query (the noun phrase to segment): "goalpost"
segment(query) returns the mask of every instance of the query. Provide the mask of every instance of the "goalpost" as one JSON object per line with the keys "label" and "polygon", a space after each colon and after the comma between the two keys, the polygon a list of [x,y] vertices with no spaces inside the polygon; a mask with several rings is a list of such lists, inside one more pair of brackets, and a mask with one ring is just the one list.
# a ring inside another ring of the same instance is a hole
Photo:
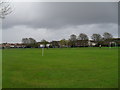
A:
{"label": "goalpost", "polygon": [[44,51],[45,45],[48,49],[50,46],[50,44],[45,44],[47,45],[41,44],[40,43],[40,48],[43,48],[41,49],[42,51],[42,56],[44,56]]}
{"label": "goalpost", "polygon": [[42,57],[44,54],[44,46],[42,49]]}
{"label": "goalpost", "polygon": [[41,49],[42,47],[42,56],[44,56],[44,49],[45,45],[41,44],[40,47]]}

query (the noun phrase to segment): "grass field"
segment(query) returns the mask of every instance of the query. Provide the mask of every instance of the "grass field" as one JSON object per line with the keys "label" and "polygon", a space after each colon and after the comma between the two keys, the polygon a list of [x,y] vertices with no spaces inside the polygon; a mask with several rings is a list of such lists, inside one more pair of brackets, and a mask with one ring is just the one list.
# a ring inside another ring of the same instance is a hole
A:
{"label": "grass field", "polygon": [[118,52],[117,48],[68,48],[62,49],[57,48],[53,49],[45,49],[45,51],[44,56],[41,56],[41,49],[5,49],[1,52],[3,52],[3,88],[117,88],[118,86]]}

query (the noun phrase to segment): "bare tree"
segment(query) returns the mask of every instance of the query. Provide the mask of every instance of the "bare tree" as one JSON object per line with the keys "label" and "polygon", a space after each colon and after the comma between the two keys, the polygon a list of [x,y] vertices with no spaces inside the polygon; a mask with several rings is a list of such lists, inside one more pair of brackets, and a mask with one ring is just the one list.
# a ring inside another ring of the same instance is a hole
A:
{"label": "bare tree", "polygon": [[79,46],[87,46],[88,44],[88,36],[86,34],[82,33],[80,35],[79,33],[77,44]]}
{"label": "bare tree", "polygon": [[103,37],[105,40],[110,39],[114,38],[113,37],[112,34],[111,34],[107,32],[106,31],[103,35]]}
{"label": "bare tree", "polygon": [[10,4],[10,2],[9,1],[1,0],[0,1],[0,18],[6,18],[4,17],[12,12],[12,10]]}
{"label": "bare tree", "polygon": [[97,42],[101,41],[102,38],[100,34],[93,34],[91,37],[93,41]]}
{"label": "bare tree", "polygon": [[35,44],[36,42],[36,40],[32,38],[29,38],[29,43],[31,44]]}
{"label": "bare tree", "polygon": [[28,38],[23,38],[22,41],[23,44],[28,44],[29,42]]}
{"label": "bare tree", "polygon": [[22,41],[23,44],[35,44],[36,42],[36,40],[32,38],[23,38]]}
{"label": "bare tree", "polygon": [[76,35],[72,34],[70,37],[71,42],[72,41],[76,41],[77,39],[76,40]]}
{"label": "bare tree", "polygon": [[78,40],[88,40],[88,36],[86,34],[82,33],[78,36]]}
{"label": "bare tree", "polygon": [[72,34],[71,36],[70,34],[69,44],[71,47],[75,47],[76,46],[76,42],[77,40],[76,35]]}

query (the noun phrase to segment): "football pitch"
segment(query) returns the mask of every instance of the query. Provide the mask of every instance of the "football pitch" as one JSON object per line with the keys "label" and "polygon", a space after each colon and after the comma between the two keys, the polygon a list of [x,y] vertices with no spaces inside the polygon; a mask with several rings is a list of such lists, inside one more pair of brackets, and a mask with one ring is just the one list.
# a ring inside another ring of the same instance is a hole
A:
{"label": "football pitch", "polygon": [[3,73],[2,80],[2,87],[5,88],[117,88],[118,86],[118,48],[106,48],[90,47],[88,48],[53,48],[45,49],[44,52],[44,56],[42,56],[41,52],[42,54],[41,48],[39,48],[33,49],[35,48],[27,49],[6,49],[2,50],[2,69]]}

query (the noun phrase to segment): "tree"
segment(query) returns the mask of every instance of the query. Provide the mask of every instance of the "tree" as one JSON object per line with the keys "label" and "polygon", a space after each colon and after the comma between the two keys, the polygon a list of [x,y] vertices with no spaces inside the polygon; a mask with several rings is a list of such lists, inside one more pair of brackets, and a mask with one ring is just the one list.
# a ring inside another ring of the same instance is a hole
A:
{"label": "tree", "polygon": [[106,31],[103,35],[103,37],[105,40],[110,39],[114,38],[113,37],[112,34],[111,34],[107,32]]}
{"label": "tree", "polygon": [[31,38],[23,38],[22,41],[22,43],[26,45],[27,48],[35,47],[34,48],[38,47],[38,46],[35,39]]}
{"label": "tree", "polygon": [[97,42],[101,41],[102,38],[100,34],[93,34],[91,37],[93,41]]}
{"label": "tree", "polygon": [[36,42],[36,40],[32,38],[23,38],[22,41],[23,44],[35,44]]}
{"label": "tree", "polygon": [[82,33],[80,35],[79,33],[78,40],[88,40],[88,36],[86,34]]}
{"label": "tree", "polygon": [[42,45],[43,43],[46,47],[46,43],[47,45],[48,43],[49,42],[44,39],[42,39],[41,42]]}
{"label": "tree", "polygon": [[112,34],[111,34],[107,32],[106,31],[103,35],[103,45],[105,46],[109,46],[110,44],[113,40],[112,41],[113,37]]}
{"label": "tree", "polygon": [[35,44],[36,42],[36,40],[32,38],[27,39],[29,40],[29,44]]}
{"label": "tree", "polygon": [[63,39],[61,40],[60,41],[60,46],[62,47],[66,47],[67,45],[67,40]]}
{"label": "tree", "polygon": [[82,33],[80,34],[79,34],[77,42],[77,46],[88,46],[88,36],[86,34]]}
{"label": "tree", "polygon": [[70,37],[71,42],[72,41],[76,41],[77,39],[76,40],[76,35],[72,34]]}
{"label": "tree", "polygon": [[23,38],[22,41],[23,44],[28,44],[29,42],[28,38]]}
{"label": "tree", "polygon": [[69,45],[72,47],[75,47],[76,45],[76,40],[77,42],[76,35],[72,34],[70,37],[69,41]]}
{"label": "tree", "polygon": [[59,42],[60,41],[52,41],[51,43],[53,48],[59,47],[58,48],[60,47]]}
{"label": "tree", "polygon": [[5,0],[3,1],[4,0],[0,0],[0,18],[6,18],[4,17],[12,12],[12,10],[10,4],[11,3],[7,1],[6,3]]}

